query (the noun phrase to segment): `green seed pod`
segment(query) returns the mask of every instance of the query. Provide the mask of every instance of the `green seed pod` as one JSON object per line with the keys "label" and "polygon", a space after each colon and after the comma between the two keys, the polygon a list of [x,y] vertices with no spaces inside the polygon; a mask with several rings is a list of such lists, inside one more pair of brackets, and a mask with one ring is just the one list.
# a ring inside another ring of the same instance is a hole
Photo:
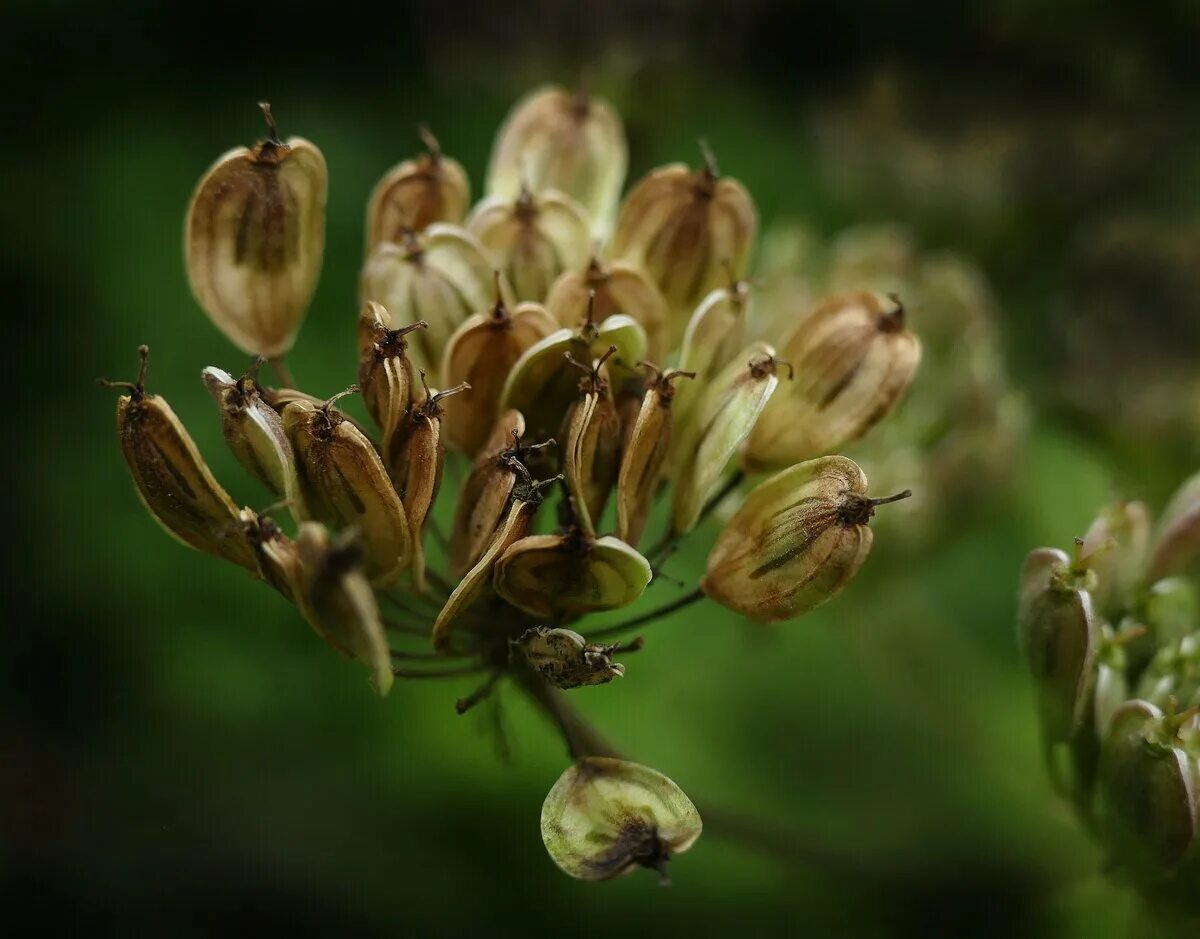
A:
{"label": "green seed pod", "polygon": [[730,270],[734,278],[742,276],[750,247],[757,231],[758,220],[754,202],[744,186],[734,179],[720,177],[712,155],[705,150],[706,166],[693,173],[685,164],[673,164],[651,171],[626,195],[619,211],[610,256],[645,270],[662,293],[671,312],[671,334],[675,343],[682,334],[691,315],[705,295],[720,285]]}
{"label": "green seed pod", "polygon": [[516,200],[525,184],[535,192],[558,190],[578,202],[593,219],[600,235],[609,228],[626,174],[628,155],[624,130],[619,116],[609,103],[582,90],[571,92],[552,85],[534,90],[515,105],[498,132],[488,168],[487,185],[489,194],[502,199]]}
{"label": "green seed pod", "polygon": [[676,396],[675,411],[678,421],[685,424],[688,412],[715,377],[735,359],[745,346],[747,312],[750,296],[750,287],[746,282],[734,280],[731,284],[714,289],[702,301],[689,320],[682,342],[680,369],[695,374],[697,381],[680,387]]}
{"label": "green seed pod", "polygon": [[239,535],[238,511],[229,496],[213,476],[184,426],[164,399],[144,392],[149,350],[145,345],[139,347],[140,367],[135,383],[101,381],[104,386],[127,389],[117,402],[117,423],[120,446],[140,499],[146,508],[168,533],[186,545],[230,561],[257,575],[257,565],[250,547]]}
{"label": "green seed pod", "polygon": [[643,396],[624,443],[617,483],[617,538],[636,548],[641,539],[658,489],[671,445],[673,428],[672,399],[677,393],[674,381],[679,378],[695,378],[693,373],[671,370],[664,373],[655,369],[656,376]]}
{"label": "green seed pod", "polygon": [[1154,583],[1145,593],[1137,618],[1141,625],[1145,626],[1156,643],[1161,646],[1168,646],[1179,641],[1194,632],[1200,623],[1200,603],[1195,586],[1189,581],[1180,577],[1174,577]]}
{"label": "green seed pod", "polygon": [[600,645],[587,642],[580,634],[568,629],[536,626],[523,633],[517,643],[529,664],[551,684],[561,689],[604,684],[624,675],[624,666],[611,660],[618,645]]}
{"label": "green seed pod", "polygon": [[1162,646],[1142,674],[1138,687],[1138,697],[1165,708],[1172,699],[1183,709],[1200,706],[1200,629],[1176,641]]}
{"label": "green seed pod", "polygon": [[1102,815],[1107,833],[1116,848],[1116,857],[1135,870],[1171,869],[1179,863],[1196,839],[1198,816],[1196,763],[1179,744],[1177,718],[1166,716],[1151,703],[1134,699],[1115,712],[1101,757]]}
{"label": "green seed pod", "polygon": [[283,425],[294,450],[304,507],[310,518],[338,528],[356,527],[360,530],[366,575],[375,586],[387,586],[395,582],[412,559],[412,540],[404,509],[389,479],[374,445],[333,407],[339,395],[317,407],[303,400],[290,403],[283,412]]}
{"label": "green seed pod", "polygon": [[594,293],[594,319],[599,323],[613,315],[624,314],[636,319],[646,334],[646,356],[655,361],[662,361],[667,352],[669,312],[664,298],[656,286],[641,269],[621,262],[605,263],[594,255],[584,271],[573,270],[566,272],[554,282],[546,301],[546,308],[561,326],[573,328],[579,324],[580,312],[588,308],[589,299]]}
{"label": "green seed pod", "polygon": [[1082,563],[1096,574],[1096,583],[1091,592],[1096,611],[1102,616],[1112,620],[1130,606],[1141,583],[1148,555],[1150,531],[1150,517],[1145,505],[1139,502],[1119,502],[1104,508],[1086,532],[1080,550]]}
{"label": "green seed pod", "polygon": [[368,300],[358,320],[358,338],[359,354],[358,381],[367,410],[382,433],[385,449],[395,434],[412,403],[413,393],[413,366],[407,354],[409,341],[406,337],[415,330],[427,328],[427,323],[421,321],[396,329],[392,328],[392,319],[386,308]]}
{"label": "green seed pod", "polygon": [[1068,741],[1084,723],[1093,699],[1096,676],[1095,661],[1099,645],[1100,633],[1087,586],[1095,581],[1090,575],[1080,585],[1079,576],[1063,552],[1044,548],[1030,553],[1023,566],[1020,581],[1018,624],[1020,644],[1033,679],[1043,731],[1047,742]]}
{"label": "green seed pod", "polygon": [[694,408],[687,423],[682,425],[671,455],[676,478],[671,527],[676,534],[687,532],[696,524],[707,501],[714,495],[732,459],[751,432],[778,385],[778,362],[771,347],[763,342],[749,347],[713,379]]}
{"label": "green seed pod", "polygon": [[611,383],[619,388],[636,363],[644,357],[646,342],[645,333],[635,319],[622,315],[609,317],[597,325],[589,318],[576,330],[560,329],[528,349],[512,368],[501,396],[501,409],[518,409],[525,417],[529,434],[535,439],[545,439],[559,433],[567,410],[578,397],[578,371],[565,356],[568,352],[578,361],[592,361],[614,344],[618,351],[608,364]]}
{"label": "green seed pod", "polygon": [[466,172],[458,162],[443,155],[437,140],[427,128],[422,126],[418,132],[428,151],[414,159],[406,160],[390,169],[374,188],[367,209],[366,247],[368,255],[380,244],[385,242],[402,243],[405,230],[419,232],[438,222],[460,224],[466,216],[470,203],[470,183]]}
{"label": "green seed pod", "polygon": [[1200,472],[1186,481],[1177,491],[1168,504],[1161,518],[1147,573],[1146,582],[1151,583],[1184,571],[1200,556]]}
{"label": "green seed pod", "polygon": [[327,171],[323,155],[312,143],[297,137],[279,140],[269,106],[261,103],[269,135],[252,149],[236,147],[219,158],[200,180],[189,206],[185,228],[185,253],[189,282],[194,296],[216,326],[242,351],[271,358],[282,356],[291,348],[315,289],[323,259]]}
{"label": "green seed pod", "polygon": [[610,536],[593,539],[576,532],[565,535],[530,535],[512,544],[495,565],[494,584],[496,591],[503,599],[538,618],[556,622],[588,613],[625,607],[639,597],[651,579],[651,569],[647,560],[635,550],[618,539]]}
{"label": "green seed pod", "polygon": [[[453,333],[472,315],[491,306],[493,291],[493,266],[483,245],[468,231],[450,224],[434,223],[421,233],[406,233],[401,244],[381,243],[369,256],[362,271],[360,293],[363,302],[374,301],[383,305],[395,317],[408,322],[425,321],[429,327],[413,335],[408,347],[410,358],[436,380],[435,372],[440,366],[445,347]],[[512,297],[506,285],[501,285],[506,299]]]}
{"label": "green seed pod", "polygon": [[905,328],[905,309],[897,299],[860,291],[831,297],[801,322],[783,347],[782,356],[793,364],[797,377],[765,410],[747,444],[745,455],[746,468],[761,469],[783,466],[823,453],[834,451],[845,443],[859,439],[895,407],[914,376],[920,358],[921,346],[916,336]]}
{"label": "green seed pod", "polygon": [[517,410],[509,410],[504,413],[496,424],[486,444],[482,447],[462,488],[457,502],[450,543],[449,571],[452,577],[459,578],[479,560],[503,519],[518,476],[509,459],[510,448],[517,446],[525,430],[524,418]]}
{"label": "green seed pod", "polygon": [[580,396],[567,412],[562,433],[565,442],[563,468],[578,523],[585,535],[594,536],[596,523],[601,517],[616,478],[620,460],[621,430],[620,419],[606,379],[601,374],[605,361],[618,351],[611,345],[606,352],[589,366],[577,361],[567,353],[568,361],[584,371],[584,378],[579,382]]}
{"label": "green seed pod", "polygon": [[868,524],[877,506],[908,497],[908,491],[883,499],[868,498],[866,477],[854,462],[838,455],[815,459],[783,471],[754,488],[718,536],[707,561],[707,572],[700,585],[708,596],[724,606],[758,622],[777,622],[796,618],[830,600],[854,577],[870,550],[873,536]]}
{"label": "green seed pod", "polygon": [[353,530],[331,538],[326,528],[318,523],[306,522],[301,524],[296,544],[301,563],[302,609],[310,618],[310,622],[321,636],[345,656],[361,661],[370,668],[372,685],[379,695],[384,696],[390,690],[393,680],[390,649],[372,588],[363,571],[363,554]]}
{"label": "green seed pod", "polygon": [[467,228],[481,241],[512,286],[518,300],[544,302],[554,282],[566,271],[574,270],[586,264],[590,248],[590,236],[586,211],[560,192],[548,191],[536,195],[523,189],[515,200],[498,198],[486,199],[474,208],[467,222]]}
{"label": "green seed pod", "polygon": [[[204,384],[220,409],[223,435],[230,449],[240,464],[271,491],[292,506],[301,498],[292,447],[285,434],[280,416],[263,398],[257,380],[261,358],[239,380],[217,367],[207,367],[202,373]],[[303,516],[303,508],[297,508],[295,514]]]}
{"label": "green seed pod", "polygon": [[643,866],[658,872],[662,883],[667,883],[666,864],[671,857],[690,849],[702,832],[702,821],[694,805],[673,781],[653,769],[631,762],[604,757],[586,757],[565,771],[549,792],[542,808],[541,833],[548,852],[559,868],[572,877],[592,881],[607,880]]}
{"label": "green seed pod", "polygon": [[446,346],[441,371],[446,383],[467,383],[470,387],[456,403],[454,417],[446,427],[446,441],[458,451],[473,458],[489,439],[500,413],[500,398],[506,381],[516,363],[526,351],[556,331],[558,326],[542,305],[530,302],[518,304],[511,312],[500,295],[497,281],[497,299],[490,312],[473,315],[459,327]]}

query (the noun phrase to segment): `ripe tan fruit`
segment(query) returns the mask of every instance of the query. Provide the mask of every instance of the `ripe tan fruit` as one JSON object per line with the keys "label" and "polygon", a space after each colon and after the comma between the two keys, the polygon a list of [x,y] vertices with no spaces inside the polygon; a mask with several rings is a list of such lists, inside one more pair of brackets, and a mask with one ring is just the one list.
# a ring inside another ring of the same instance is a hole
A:
{"label": "ripe tan fruit", "polygon": [[405,231],[422,232],[432,223],[442,222],[458,225],[465,219],[470,203],[470,183],[466,172],[458,162],[444,155],[437,140],[427,128],[421,127],[418,132],[428,150],[415,159],[405,160],[388,171],[373,189],[367,208],[366,248],[368,254],[383,242],[402,243]]}

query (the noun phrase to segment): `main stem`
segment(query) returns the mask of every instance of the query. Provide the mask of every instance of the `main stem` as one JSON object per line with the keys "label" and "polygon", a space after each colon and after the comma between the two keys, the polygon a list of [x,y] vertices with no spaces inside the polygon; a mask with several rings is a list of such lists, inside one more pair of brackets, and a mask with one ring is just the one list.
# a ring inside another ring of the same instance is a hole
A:
{"label": "main stem", "polygon": [[611,636],[662,618],[704,599],[706,595],[701,587],[697,587],[692,591],[671,602],[632,619],[588,633],[589,640]]}
{"label": "main stem", "polygon": [[560,730],[572,759],[577,760],[590,756],[602,756],[620,758],[620,753],[593,725],[582,716],[568,700],[562,691],[552,686],[534,672],[526,670],[517,674],[518,681],[523,689],[540,709]]}

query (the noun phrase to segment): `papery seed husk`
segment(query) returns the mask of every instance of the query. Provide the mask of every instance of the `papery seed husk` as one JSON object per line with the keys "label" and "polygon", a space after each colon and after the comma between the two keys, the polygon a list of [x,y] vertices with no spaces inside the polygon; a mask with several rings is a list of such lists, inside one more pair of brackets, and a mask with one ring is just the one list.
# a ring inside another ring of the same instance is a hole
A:
{"label": "papery seed husk", "polygon": [[616,647],[591,644],[580,634],[570,629],[537,626],[529,629],[518,638],[517,643],[529,664],[550,684],[563,690],[608,683],[624,674],[624,666],[612,662],[612,654]]}
{"label": "papery seed husk", "polygon": [[747,323],[750,289],[745,281],[736,281],[729,285],[718,287],[705,296],[689,320],[682,342],[679,369],[695,373],[696,381],[683,383],[677,390],[674,407],[677,420],[681,423],[686,423],[689,411],[716,376],[733,361],[746,345]]}
{"label": "papery seed husk", "polygon": [[[274,494],[281,497],[292,507],[302,497],[296,472],[294,453],[285,433],[280,416],[263,398],[256,382],[251,376],[236,380],[228,373],[216,367],[207,367],[202,374],[203,382],[220,409],[223,435],[231,451],[240,464]],[[303,508],[296,508],[292,514],[303,515]]]}
{"label": "papery seed husk", "polygon": [[457,501],[449,551],[449,574],[458,579],[475,564],[483,554],[504,517],[517,477],[516,471],[502,454],[524,435],[524,417],[518,411],[509,409],[501,416],[464,482]]}
{"label": "papery seed husk", "polygon": [[[268,515],[261,515],[248,507],[244,507],[239,514],[243,534],[253,553],[262,579],[287,599],[300,607],[307,602],[299,586],[302,581],[301,563],[296,543],[282,531]],[[306,619],[312,622],[306,611],[302,609]]]}
{"label": "papery seed husk", "polygon": [[489,163],[487,179],[488,194],[513,201],[525,185],[536,193],[551,189],[561,191],[579,203],[588,212],[600,234],[609,228],[624,180],[627,163],[627,145],[620,117],[608,102],[581,91],[572,92],[552,85],[534,90],[515,105],[498,132]]}
{"label": "papery seed husk", "polygon": [[445,428],[447,443],[465,455],[474,457],[488,440],[500,411],[500,401],[506,381],[516,363],[526,351],[555,332],[558,328],[550,314],[539,304],[529,302],[521,303],[511,310],[501,300],[486,314],[473,315],[453,335],[446,347],[441,371],[447,385],[467,382],[471,387],[455,399],[451,406],[451,417]]}
{"label": "papery seed husk", "polygon": [[1170,500],[1161,518],[1146,576],[1146,582],[1151,583],[1187,570],[1200,555],[1200,472],[1185,482]]}
{"label": "papery seed husk", "polygon": [[366,409],[382,433],[385,450],[413,402],[413,365],[407,354],[411,334],[424,326],[420,322],[401,329],[395,328],[389,312],[380,304],[368,301],[359,317],[358,326],[359,359],[358,382]]}
{"label": "papery seed husk", "polygon": [[[429,327],[412,334],[407,351],[415,367],[425,369],[431,382],[438,385],[440,378],[437,374],[445,347],[453,333],[472,315],[490,307],[494,294],[494,270],[487,251],[474,235],[461,227],[436,222],[423,232],[410,234],[402,244],[382,243],[370,254],[363,268],[360,288],[361,300],[379,302],[401,323],[427,322]],[[513,299],[510,288],[502,282],[502,294],[508,303]]]}
{"label": "papery seed husk", "polygon": [[867,479],[855,462],[844,457],[830,456],[809,461],[780,472],[753,489],[719,534],[709,557],[701,586],[709,597],[726,607],[758,622],[778,622],[796,618],[832,599],[854,577],[871,549],[873,535],[868,523],[870,502],[867,498]]}
{"label": "papery seed husk", "polygon": [[334,540],[322,524],[305,522],[300,525],[297,546],[302,568],[301,581],[307,604],[300,604],[301,611],[312,617],[310,622],[323,638],[345,655],[363,662],[370,668],[372,685],[379,695],[386,696],[393,682],[390,648],[372,588],[362,568],[362,557],[352,533],[343,533]]}
{"label": "papery seed husk", "polygon": [[685,164],[674,164],[651,171],[626,195],[619,212],[610,253],[611,257],[643,269],[658,286],[670,309],[671,345],[677,345],[694,310],[704,296],[731,276],[740,277],[757,230],[757,213],[751,196],[737,179],[717,176],[712,166],[692,172]]}
{"label": "papery seed husk", "polygon": [[420,232],[435,223],[460,224],[466,216],[470,203],[470,181],[461,164],[443,154],[436,141],[427,132],[422,134],[429,149],[418,157],[401,162],[387,172],[372,191],[367,210],[366,246],[368,254],[382,242],[402,243],[405,230]]}
{"label": "papery seed husk", "polygon": [[692,411],[688,422],[681,427],[672,455],[675,483],[671,528],[677,535],[688,531],[695,525],[707,501],[714,495],[732,459],[753,429],[779,384],[773,349],[764,342],[749,347],[714,378]]}
{"label": "papery seed husk", "polygon": [[168,533],[186,545],[232,562],[257,575],[257,564],[248,543],[240,536],[238,511],[234,503],[212,474],[184,426],[164,399],[144,392],[139,386],[118,399],[116,413],[119,440],[124,457],[143,505]]}
{"label": "papery seed husk", "polygon": [[534,616],[555,623],[566,617],[627,606],[639,597],[651,579],[650,565],[637,551],[612,536],[591,539],[575,534],[563,535],[530,535],[512,544],[495,565],[494,583],[497,593],[507,601]]}
{"label": "papery seed husk", "polygon": [[670,449],[673,431],[672,400],[678,388],[670,383],[679,373],[668,372],[653,383],[643,396],[624,442],[616,489],[617,497],[617,537],[636,548],[644,532]]}
{"label": "papery seed husk", "polygon": [[1119,502],[1104,508],[1088,529],[1080,549],[1084,564],[1096,574],[1096,584],[1091,591],[1094,605],[1098,613],[1111,620],[1130,605],[1143,577],[1148,555],[1150,535],[1150,517],[1146,506],[1139,502]]}
{"label": "papery seed husk", "polygon": [[548,793],[541,812],[541,833],[548,852],[559,868],[572,877],[593,881],[611,879],[643,866],[658,870],[665,881],[665,865],[669,858],[690,849],[702,832],[702,819],[690,799],[672,780],[651,768],[626,761],[603,757],[586,757],[566,770]]}
{"label": "papery seed husk", "polygon": [[756,470],[784,466],[837,448],[864,435],[896,406],[910,383],[920,362],[921,346],[916,336],[904,327],[904,308],[897,300],[861,291],[831,297],[802,321],[780,350],[780,357],[793,365],[796,379],[788,383],[765,410],[746,446],[744,458],[747,468]]}
{"label": "papery seed husk", "polygon": [[593,320],[598,323],[613,315],[624,314],[638,321],[646,335],[646,358],[661,362],[667,351],[669,312],[665,300],[655,284],[641,269],[621,262],[606,263],[594,255],[584,270],[568,270],[555,281],[546,300],[546,308],[561,326],[573,329],[580,324],[582,311],[588,310],[589,296],[594,296]]}
{"label": "papery seed husk", "polygon": [[616,478],[620,460],[621,428],[620,421],[606,381],[596,371],[584,381],[589,388],[568,411],[561,436],[565,439],[563,470],[579,524],[585,535],[594,535]]}
{"label": "papery seed husk", "polygon": [[[295,388],[280,388],[265,386],[260,386],[259,391],[264,401],[282,417],[283,413],[287,406],[293,402],[301,402],[317,408],[323,407],[327,399],[311,394]],[[365,425],[347,413],[339,412],[342,419],[352,424],[365,438],[370,439],[371,433]]]}
{"label": "papery seed husk", "polygon": [[357,527],[361,532],[365,573],[373,585],[386,586],[395,582],[412,559],[412,540],[404,508],[371,441],[332,407],[319,408],[303,401],[296,401],[286,407],[283,414],[284,427],[294,448],[305,508],[311,519],[339,528]]}
{"label": "papery seed husk", "polygon": [[221,156],[200,180],[189,206],[185,228],[185,256],[191,290],[214,324],[242,351],[271,358],[284,355],[294,342],[318,280],[323,258],[327,172],[323,155],[312,143],[294,136],[285,142],[270,138],[251,149],[238,147]]}
{"label": "papery seed husk", "polygon": [[585,211],[562,193],[547,191],[536,195],[524,191],[516,200],[486,199],[474,208],[466,224],[467,229],[480,240],[512,288],[517,300],[544,303],[555,281],[565,272],[581,268],[587,261],[591,247],[591,236]]}

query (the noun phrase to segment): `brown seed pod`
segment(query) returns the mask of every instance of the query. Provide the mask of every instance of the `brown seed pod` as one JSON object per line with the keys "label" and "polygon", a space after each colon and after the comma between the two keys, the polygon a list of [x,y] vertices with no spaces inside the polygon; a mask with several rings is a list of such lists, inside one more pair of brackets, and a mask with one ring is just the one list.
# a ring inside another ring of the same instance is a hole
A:
{"label": "brown seed pod", "polygon": [[524,184],[535,192],[558,190],[578,202],[589,214],[601,232],[608,229],[623,184],[627,165],[627,145],[620,117],[608,103],[581,90],[573,92],[547,85],[530,93],[515,105],[497,134],[488,169],[487,184],[489,195],[508,200],[517,199]]}
{"label": "brown seed pod", "polygon": [[518,300],[544,302],[552,285],[564,272],[582,267],[587,261],[591,239],[586,212],[562,193],[548,191],[536,195],[526,189],[515,200],[494,198],[485,200],[475,207],[466,223],[467,227],[484,245],[512,288]]}
{"label": "brown seed pod", "polygon": [[462,324],[447,344],[442,362],[441,376],[448,383],[466,383],[471,387],[454,403],[453,418],[446,426],[446,440],[453,448],[473,458],[488,440],[500,411],[500,399],[506,380],[514,365],[527,350],[556,331],[557,325],[546,310],[537,303],[520,303],[511,312],[501,296],[498,272],[496,301],[489,312],[474,315]]}
{"label": "brown seed pod", "polygon": [[587,308],[590,296],[594,294],[594,320],[598,323],[613,315],[624,314],[632,317],[641,325],[646,335],[646,356],[660,362],[667,352],[669,310],[665,300],[655,284],[641,269],[621,262],[607,263],[594,255],[583,270],[568,270],[555,281],[546,300],[546,308],[561,326],[573,328],[578,325],[581,311]]}
{"label": "brown seed pod", "polygon": [[593,537],[616,478],[620,460],[621,430],[620,419],[606,379],[601,374],[607,360],[617,352],[617,346],[613,345],[600,357],[587,366],[573,358],[569,352],[563,353],[569,362],[585,373],[579,384],[580,396],[567,412],[562,433],[565,442],[563,468],[577,521],[584,534]]}
{"label": "brown seed pod", "polygon": [[410,333],[428,326],[423,320],[400,328],[392,328],[392,317],[382,305],[368,301],[359,317],[358,326],[359,359],[358,380],[366,408],[383,435],[383,447],[385,451],[412,404],[413,394],[413,366],[407,354]]}
{"label": "brown seed pod", "polygon": [[185,228],[185,255],[191,291],[215,325],[244,352],[273,358],[285,354],[291,348],[317,283],[323,259],[327,171],[322,153],[310,142],[294,136],[285,142],[278,138],[269,105],[260,104],[267,121],[268,137],[253,148],[238,147],[221,156],[201,179],[189,204]]}
{"label": "brown seed pod", "polygon": [[873,536],[868,524],[877,506],[908,497],[908,491],[885,499],[868,498],[866,477],[852,460],[831,455],[799,464],[774,476],[753,489],[719,535],[710,554],[701,586],[708,596],[730,609],[758,622],[777,622],[796,618],[831,599],[854,577],[869,552]]}
{"label": "brown seed pod", "polygon": [[373,590],[363,570],[363,553],[355,531],[346,531],[333,538],[324,526],[312,521],[301,524],[296,544],[301,565],[298,606],[321,636],[343,655],[361,661],[370,668],[373,688],[382,696],[387,694],[393,682],[390,650]]}
{"label": "brown seed pod", "polygon": [[144,390],[149,351],[144,345],[138,348],[141,361],[137,379],[134,383],[101,381],[104,386],[127,389],[117,402],[117,429],[122,452],[143,505],[168,533],[189,546],[230,561],[257,575],[258,568],[250,547],[239,534],[238,511],[229,496],[212,475],[187,431],[165,400]]}
{"label": "brown seed pod", "polygon": [[[216,367],[207,367],[202,373],[204,384],[220,409],[223,435],[230,449],[240,464],[271,491],[292,506],[301,498],[292,447],[285,434],[280,416],[263,398],[257,379],[257,372],[263,360],[259,358],[241,378],[234,380],[230,374]],[[303,515],[302,509],[297,509],[294,514]]]}
{"label": "brown seed pod", "polygon": [[311,620],[303,606],[307,601],[299,587],[301,583],[301,563],[296,543],[282,531],[270,516],[259,514],[249,507],[244,507],[239,514],[242,534],[252,550],[262,579],[287,599],[298,606],[311,625]]}
{"label": "brown seed pod", "polygon": [[845,443],[859,439],[894,408],[911,382],[920,360],[921,348],[918,338],[905,327],[905,309],[897,298],[859,291],[830,297],[801,323],[780,352],[793,365],[797,376],[767,407],[747,443],[744,458],[749,470],[785,466],[818,454],[829,453]]}
{"label": "brown seed pod", "polygon": [[[382,243],[370,254],[362,270],[360,289],[362,302],[374,301],[383,305],[395,318],[405,322],[424,321],[429,325],[409,338],[408,353],[415,366],[424,368],[436,383],[444,349],[453,333],[472,315],[489,307],[492,301],[494,268],[486,250],[476,237],[464,229],[444,223],[434,223],[421,233],[407,232],[400,244]],[[512,300],[507,284],[501,283],[505,298]]]}
{"label": "brown seed pod", "polygon": [[685,164],[671,164],[648,173],[626,196],[619,211],[610,256],[643,269],[657,285],[670,308],[672,345],[677,344],[696,305],[728,276],[722,268],[726,264],[735,278],[742,276],[747,256],[758,227],[757,213],[751,196],[738,180],[720,176],[710,151],[705,150],[706,165],[693,173]]}
{"label": "brown seed pod", "polygon": [[673,382],[680,378],[695,378],[694,373],[672,370],[662,372],[648,363],[644,363],[656,373],[641,401],[636,416],[631,424],[622,454],[617,484],[617,537],[636,548],[644,531],[670,449],[672,434],[672,402],[677,390]]}
{"label": "brown seed pod", "polygon": [[569,629],[535,626],[523,633],[516,642],[529,665],[556,688],[565,689],[604,684],[624,675],[624,666],[611,660],[619,644],[605,646],[587,642],[583,636]]}
{"label": "brown seed pod", "polygon": [[680,358],[680,369],[694,373],[697,379],[679,387],[674,406],[677,421],[681,424],[686,423],[688,413],[699,398],[703,389],[742,351],[746,343],[748,309],[752,289],[747,282],[734,279],[727,285],[716,288],[703,299],[690,318],[683,337]]}
{"label": "brown seed pod", "polygon": [[383,242],[401,243],[406,230],[421,232],[433,223],[442,222],[458,225],[465,218],[470,204],[470,183],[466,172],[458,162],[444,155],[437,140],[427,127],[422,126],[417,130],[427,150],[417,158],[403,161],[389,170],[373,189],[367,208],[366,246],[368,254]]}
{"label": "brown seed pod", "polygon": [[351,389],[330,399],[319,407],[305,401],[293,401],[283,411],[283,424],[296,455],[298,473],[305,509],[310,518],[340,528],[356,527],[361,531],[365,574],[376,587],[393,584],[411,561],[413,550],[412,539],[404,508],[390,481],[374,445],[332,405],[341,397],[356,390]]}

